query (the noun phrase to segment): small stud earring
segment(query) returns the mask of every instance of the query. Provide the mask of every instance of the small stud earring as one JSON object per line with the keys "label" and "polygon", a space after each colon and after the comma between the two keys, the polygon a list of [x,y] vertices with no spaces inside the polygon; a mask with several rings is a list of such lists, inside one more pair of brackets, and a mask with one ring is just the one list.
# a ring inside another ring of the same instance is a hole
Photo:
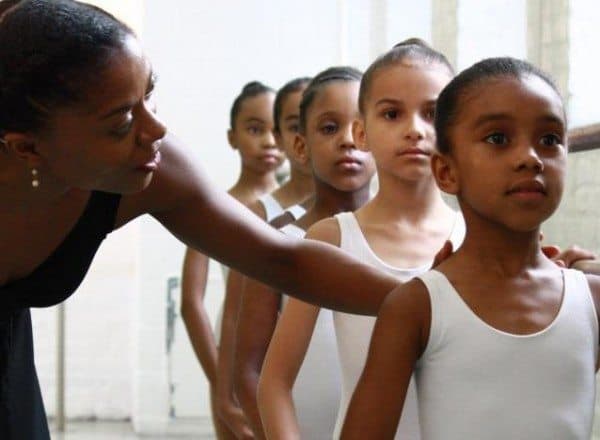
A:
{"label": "small stud earring", "polygon": [[34,168],[31,170],[32,177],[31,184],[33,188],[38,188],[40,184],[40,181],[38,177],[38,170]]}

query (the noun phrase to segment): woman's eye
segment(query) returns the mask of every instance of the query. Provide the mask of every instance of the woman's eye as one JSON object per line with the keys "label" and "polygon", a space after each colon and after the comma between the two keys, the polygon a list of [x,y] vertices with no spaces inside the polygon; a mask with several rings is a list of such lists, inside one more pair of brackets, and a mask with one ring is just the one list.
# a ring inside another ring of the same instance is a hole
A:
{"label": "woman's eye", "polygon": [[492,144],[494,144],[503,145],[508,143],[508,138],[505,134],[501,133],[492,133],[485,138],[485,142]]}
{"label": "woman's eye", "polygon": [[128,135],[130,132],[133,126],[133,120],[130,120],[125,124],[111,131],[110,134],[114,137],[120,139]]}
{"label": "woman's eye", "polygon": [[554,134],[548,134],[543,136],[540,140],[540,143],[545,146],[553,146],[558,145],[562,143],[562,140],[558,135]]}
{"label": "woman's eye", "polygon": [[299,129],[299,125],[298,124],[294,124],[289,126],[288,127],[288,131],[292,132],[293,133],[298,133]]}

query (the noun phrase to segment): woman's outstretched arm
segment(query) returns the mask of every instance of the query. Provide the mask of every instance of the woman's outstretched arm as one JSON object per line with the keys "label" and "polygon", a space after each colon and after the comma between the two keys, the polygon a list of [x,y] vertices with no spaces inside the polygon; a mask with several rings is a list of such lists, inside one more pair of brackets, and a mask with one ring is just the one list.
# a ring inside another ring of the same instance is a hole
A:
{"label": "woman's outstretched arm", "polygon": [[163,142],[161,164],[148,188],[140,193],[123,197],[116,222],[120,225],[144,213],[150,213],[179,239],[186,244],[231,267],[308,302],[336,310],[359,314],[375,315],[385,297],[398,283],[396,279],[358,261],[333,246],[309,240],[302,240],[291,238],[272,228],[226,193],[215,189],[201,170],[194,166],[178,141],[172,136],[168,135]]}

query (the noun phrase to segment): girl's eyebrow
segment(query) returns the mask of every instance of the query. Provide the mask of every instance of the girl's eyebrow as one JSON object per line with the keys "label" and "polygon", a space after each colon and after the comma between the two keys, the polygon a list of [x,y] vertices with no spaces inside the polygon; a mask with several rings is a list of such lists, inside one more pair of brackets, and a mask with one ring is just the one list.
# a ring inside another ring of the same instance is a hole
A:
{"label": "girl's eyebrow", "polygon": [[476,128],[486,123],[491,122],[511,120],[515,119],[509,114],[505,113],[491,113],[489,114],[484,114],[478,117],[473,124],[473,127]]}
{"label": "girl's eyebrow", "polygon": [[[383,98],[379,100],[378,100],[375,105],[377,106],[382,105],[390,105],[388,104],[396,105],[401,104],[405,101],[399,99],[389,98]],[[424,102],[425,105],[435,105],[437,101],[437,99],[429,99]]]}
{"label": "girl's eyebrow", "polygon": [[[490,122],[504,121],[508,121],[516,119],[512,115],[505,113],[492,113],[490,114],[484,114],[477,118],[473,125],[474,128],[478,128],[480,126]],[[561,118],[553,114],[546,114],[537,118],[539,121],[564,125],[564,120]]]}
{"label": "girl's eyebrow", "polygon": [[401,103],[404,101],[400,100],[391,98],[383,98],[379,100],[378,100],[375,105],[377,106],[382,105],[387,105],[391,104],[396,105]]}
{"label": "girl's eyebrow", "polygon": [[259,123],[264,124],[265,122],[265,121],[259,118],[253,117],[249,117],[248,119],[244,120],[244,123]]}

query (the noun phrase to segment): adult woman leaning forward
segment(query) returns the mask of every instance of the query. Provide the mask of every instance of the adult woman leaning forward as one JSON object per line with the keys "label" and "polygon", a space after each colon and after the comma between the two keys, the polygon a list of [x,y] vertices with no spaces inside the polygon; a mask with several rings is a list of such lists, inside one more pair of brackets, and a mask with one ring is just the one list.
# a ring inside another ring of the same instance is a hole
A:
{"label": "adult woman leaning forward", "polygon": [[0,1],[0,81],[0,275],[0,439],[49,439],[48,429],[33,359],[30,307],[47,307],[65,300],[80,284],[97,249],[107,234],[143,214],[151,214],[181,241],[242,272],[269,283],[304,300],[348,312],[374,314],[387,293],[392,290],[398,281],[347,257],[336,248],[315,242],[294,240],[269,227],[224,193],[214,189],[152,110],[153,70],[132,30],[99,8],[69,0]]}

